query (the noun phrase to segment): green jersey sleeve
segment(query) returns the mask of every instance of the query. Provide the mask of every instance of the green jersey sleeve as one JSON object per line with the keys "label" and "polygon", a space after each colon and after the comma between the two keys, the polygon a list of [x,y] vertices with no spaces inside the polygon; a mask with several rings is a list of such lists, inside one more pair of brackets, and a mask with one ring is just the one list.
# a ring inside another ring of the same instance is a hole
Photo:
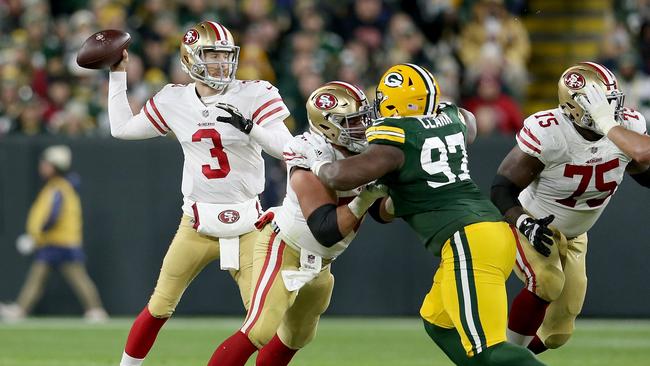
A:
{"label": "green jersey sleeve", "polygon": [[405,132],[403,128],[398,125],[394,118],[384,118],[373,121],[373,126],[368,128],[366,131],[366,137],[369,144],[379,144],[390,145],[402,148],[405,143]]}

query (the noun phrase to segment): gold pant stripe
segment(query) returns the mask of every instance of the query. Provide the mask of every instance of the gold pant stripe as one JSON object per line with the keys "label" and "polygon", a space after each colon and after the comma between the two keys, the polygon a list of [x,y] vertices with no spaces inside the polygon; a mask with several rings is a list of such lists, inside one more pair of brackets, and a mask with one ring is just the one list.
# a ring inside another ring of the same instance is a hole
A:
{"label": "gold pant stripe", "polygon": [[261,314],[261,310],[264,305],[264,301],[269,290],[282,265],[282,256],[286,245],[277,234],[277,232],[273,232],[269,241],[269,247],[262,272],[259,277],[256,287],[252,296],[251,306],[245,322],[241,329],[242,332],[246,334],[253,326]]}

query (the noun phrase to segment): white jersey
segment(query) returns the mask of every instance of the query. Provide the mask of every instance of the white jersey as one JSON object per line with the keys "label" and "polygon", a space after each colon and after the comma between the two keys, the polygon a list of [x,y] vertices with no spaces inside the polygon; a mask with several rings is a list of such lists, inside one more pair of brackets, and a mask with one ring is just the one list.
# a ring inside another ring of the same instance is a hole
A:
{"label": "white jersey", "polygon": [[[184,155],[182,186],[184,199],[183,210],[185,214],[193,216],[192,206],[193,202],[214,203],[240,203],[254,198],[263,191],[265,179],[263,159],[261,155],[262,148],[256,141],[230,124],[216,121],[217,116],[229,116],[229,114],[211,104],[207,106],[201,102],[193,84],[179,85],[169,84],[147,102],[141,111],[162,136],[172,130],[182,147]],[[281,123],[290,113],[275,87],[264,81],[247,81],[235,80],[228,88],[226,93],[214,97],[217,103],[227,103],[237,108],[244,116],[260,126],[269,127],[273,124]]]}
{"label": "white jersey", "polygon": [[[328,248],[319,243],[313,235],[304,217],[297,197],[290,184],[288,176],[287,183],[287,193],[281,206],[275,210],[275,222],[280,230],[279,234],[284,241],[296,247],[302,248],[312,252],[324,258],[331,259],[338,257],[349,245],[356,235],[358,230],[358,226],[342,240]],[[350,191],[336,191],[338,201],[337,205],[347,204],[360,193],[361,187]],[[287,166],[287,171],[290,172],[291,166]]]}
{"label": "white jersey", "polygon": [[[588,141],[579,134],[571,121],[557,108],[536,113],[524,120],[524,126],[519,132],[516,137],[519,148],[526,153],[539,159],[545,166],[539,177],[520,193],[519,199],[524,209],[537,218],[553,214],[555,218],[552,224],[570,239],[588,231],[594,224],[621,183],[627,164],[632,160],[605,136],[597,141]],[[638,112],[626,109],[624,115],[623,127],[639,133],[646,133],[646,119]]]}

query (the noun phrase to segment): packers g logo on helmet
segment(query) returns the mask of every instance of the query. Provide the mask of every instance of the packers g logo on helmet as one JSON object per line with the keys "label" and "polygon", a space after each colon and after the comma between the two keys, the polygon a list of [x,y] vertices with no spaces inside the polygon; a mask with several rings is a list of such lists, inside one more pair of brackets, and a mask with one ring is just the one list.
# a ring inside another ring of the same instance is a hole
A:
{"label": "packers g logo on helmet", "polygon": [[402,85],[403,81],[403,76],[400,74],[395,72],[391,72],[386,75],[383,81],[385,85],[392,88],[397,87]]}
{"label": "packers g logo on helmet", "polygon": [[424,68],[413,64],[399,64],[393,66],[386,71],[376,89],[376,109],[379,116],[384,117],[401,117],[419,115],[434,115],[438,105],[440,94],[438,83],[430,72]]}

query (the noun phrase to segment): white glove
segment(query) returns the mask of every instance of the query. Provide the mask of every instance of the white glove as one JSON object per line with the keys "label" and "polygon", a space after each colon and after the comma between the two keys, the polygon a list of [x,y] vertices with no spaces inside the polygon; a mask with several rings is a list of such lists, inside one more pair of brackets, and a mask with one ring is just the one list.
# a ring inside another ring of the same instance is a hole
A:
{"label": "white glove", "polygon": [[382,184],[371,183],[366,185],[359,195],[352,200],[348,205],[348,207],[353,214],[357,219],[361,219],[366,212],[373,203],[379,198],[384,197],[388,195],[388,187]]}
{"label": "white glove", "polygon": [[318,163],[318,167],[325,163],[331,162],[335,160],[335,153],[333,148],[322,136],[307,132],[295,137],[285,146],[283,155],[288,165],[293,166],[299,166],[305,168],[312,169],[317,175],[317,170],[313,169]]}
{"label": "white glove", "polygon": [[19,236],[16,240],[16,248],[19,253],[24,256],[31,255],[34,251],[36,246],[34,239],[30,235],[25,233]]}
{"label": "white glove", "polygon": [[290,167],[295,167],[293,166],[301,167],[310,170],[311,166],[307,160],[306,151],[311,148],[304,135],[298,135],[293,137],[290,141],[286,143],[283,149],[283,157],[286,164]]}
{"label": "white glove", "polygon": [[601,133],[606,136],[610,129],[619,125],[615,120],[615,110],[616,106],[614,101],[608,102],[604,89],[592,83],[585,88],[585,96],[581,95],[576,96],[576,100],[581,107],[587,112],[594,122],[596,129]]}

